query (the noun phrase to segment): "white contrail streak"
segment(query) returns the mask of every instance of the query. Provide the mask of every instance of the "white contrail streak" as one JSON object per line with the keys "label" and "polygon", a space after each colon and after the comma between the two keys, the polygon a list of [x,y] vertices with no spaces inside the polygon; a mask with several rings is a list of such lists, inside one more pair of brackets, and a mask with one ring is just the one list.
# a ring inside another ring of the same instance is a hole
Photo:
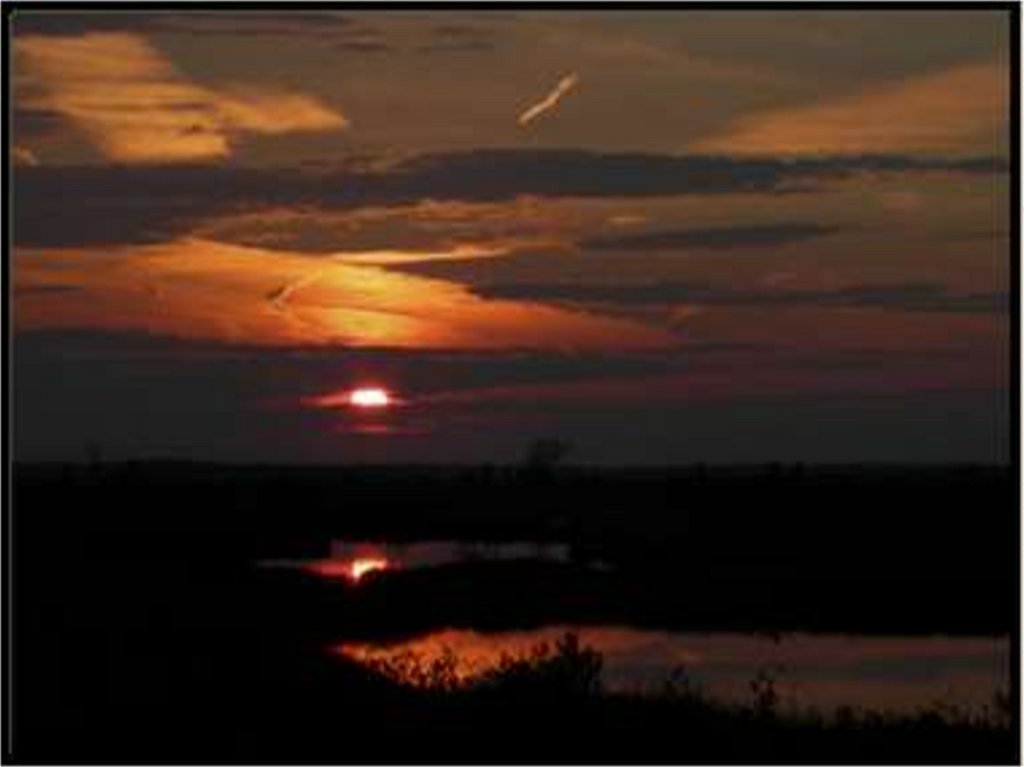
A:
{"label": "white contrail streak", "polygon": [[565,94],[575,87],[579,80],[579,76],[574,72],[562,78],[551,92],[543,99],[525,110],[518,118],[518,125],[524,126],[552,108],[563,98]]}

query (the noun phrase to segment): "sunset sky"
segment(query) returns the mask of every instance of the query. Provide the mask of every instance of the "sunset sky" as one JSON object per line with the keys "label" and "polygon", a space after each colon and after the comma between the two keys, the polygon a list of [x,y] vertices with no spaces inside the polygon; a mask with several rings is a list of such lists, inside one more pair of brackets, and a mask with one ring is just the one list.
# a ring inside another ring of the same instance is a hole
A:
{"label": "sunset sky", "polygon": [[[9,16],[13,222],[11,249],[15,457],[20,459],[173,458],[295,462],[505,462],[518,460],[537,437],[563,438],[579,463],[802,461],[1008,461],[1010,450],[1010,11],[582,11],[52,12],[22,9]],[[390,389],[395,404],[366,414],[347,406],[346,391],[367,384]]]}

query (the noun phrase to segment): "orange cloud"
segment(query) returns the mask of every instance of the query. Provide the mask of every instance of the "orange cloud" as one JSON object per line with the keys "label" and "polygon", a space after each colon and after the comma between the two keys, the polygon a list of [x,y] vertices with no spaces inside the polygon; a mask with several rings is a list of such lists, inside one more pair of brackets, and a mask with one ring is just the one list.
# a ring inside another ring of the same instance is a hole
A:
{"label": "orange cloud", "polygon": [[406,264],[416,264],[431,261],[448,261],[471,260],[501,257],[511,252],[512,245],[483,244],[479,245],[465,244],[467,245],[456,245],[445,251],[411,250],[399,250],[395,249],[331,253],[328,257],[332,260],[346,263],[373,266],[396,266]]}
{"label": "orange cloud", "polygon": [[823,103],[758,112],[739,118],[721,135],[698,140],[689,147],[694,151],[769,154],[932,151],[939,152],[994,151],[1005,142],[1009,117],[1008,106],[1009,78],[1006,68],[996,63],[988,62],[963,65]]}
{"label": "orange cloud", "polygon": [[297,131],[314,131],[344,128],[347,122],[341,114],[309,96],[259,89],[236,92],[216,90],[190,82],[142,36],[126,33],[94,33],[65,37],[27,35],[16,38],[16,84],[19,90],[19,105],[53,111],[71,120],[107,158],[125,163],[186,162],[215,159],[229,155],[231,139],[239,133],[276,134]]}
{"label": "orange cloud", "polygon": [[217,109],[229,126],[261,134],[273,135],[296,132],[342,128],[351,123],[336,112],[305,95],[266,89],[242,89],[218,95]]}
{"label": "orange cloud", "polygon": [[15,303],[15,324],[19,329],[80,328],[145,331],[182,337],[256,344],[331,344],[417,348],[494,349],[651,349],[672,346],[677,340],[669,334],[634,321],[546,306],[535,302],[482,299],[458,283],[391,272],[376,266],[356,265],[294,252],[235,246],[204,240],[188,240],[159,246],[107,248],[101,254],[74,249],[22,251],[14,259],[15,283],[21,291]]}

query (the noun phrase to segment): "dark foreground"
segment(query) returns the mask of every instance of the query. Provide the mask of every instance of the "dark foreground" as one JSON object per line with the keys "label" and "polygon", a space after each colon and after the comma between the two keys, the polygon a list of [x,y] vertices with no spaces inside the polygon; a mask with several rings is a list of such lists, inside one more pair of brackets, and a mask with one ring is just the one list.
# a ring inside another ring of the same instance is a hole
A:
{"label": "dark foreground", "polygon": [[[15,467],[13,534],[13,728],[7,732],[7,753],[18,762],[421,762],[763,762],[1008,763],[1018,761],[1015,705],[1004,712],[1014,726],[990,720],[854,715],[836,719],[782,716],[765,696],[748,707],[727,707],[677,691],[653,700],[601,693],[582,656],[560,657],[481,687],[414,690],[325,653],[326,646],[345,637],[405,636],[442,626],[523,627],[554,621],[742,631],[822,631],[1007,635],[1017,626],[1017,522],[1009,471],[983,468],[810,470],[794,468],[610,472],[525,470],[337,469],[234,468],[172,464]],[[261,558],[323,556],[331,538],[395,540],[552,540],[571,544],[570,564],[495,563],[383,574],[354,589],[253,566]],[[587,566],[597,560],[612,566],[598,571]]]}

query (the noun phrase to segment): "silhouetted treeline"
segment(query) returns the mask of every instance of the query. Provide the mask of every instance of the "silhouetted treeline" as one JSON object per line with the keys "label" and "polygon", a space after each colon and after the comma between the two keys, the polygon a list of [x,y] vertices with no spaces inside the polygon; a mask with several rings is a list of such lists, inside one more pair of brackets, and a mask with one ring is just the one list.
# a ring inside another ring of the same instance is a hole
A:
{"label": "silhouetted treeline", "polygon": [[321,556],[332,538],[374,539],[553,540],[570,542],[576,555],[677,578],[683,570],[703,577],[800,579],[807,576],[868,585],[904,581],[928,589],[985,589],[995,611],[1011,617],[998,600],[1012,600],[1018,554],[1012,478],[1008,469],[975,466],[953,467],[812,468],[796,466],[630,470],[568,469],[544,477],[514,468],[439,469],[426,467],[354,468],[234,467],[161,463],[100,466],[17,466],[14,471],[16,522],[28,534],[38,526],[44,545],[123,537],[146,555],[187,553],[188,559]]}

